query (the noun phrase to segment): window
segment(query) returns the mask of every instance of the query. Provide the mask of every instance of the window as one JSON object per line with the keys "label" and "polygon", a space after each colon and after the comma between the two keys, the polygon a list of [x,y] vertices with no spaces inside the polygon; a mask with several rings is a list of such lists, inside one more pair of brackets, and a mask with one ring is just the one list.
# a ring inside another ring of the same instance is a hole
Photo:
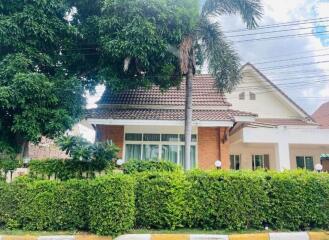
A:
{"label": "window", "polygon": [[313,171],[314,170],[314,166],[313,157],[309,156],[297,156],[296,158],[296,162],[297,168],[305,169]]}
{"label": "window", "polygon": [[[197,140],[197,136],[194,134],[192,134],[191,139],[192,142],[196,142]],[[180,135],[180,140],[181,142],[185,142],[185,135],[183,134]]]}
{"label": "window", "polygon": [[[184,134],[176,134],[174,133],[164,134],[146,133],[148,134],[138,133],[125,133],[125,149],[124,156],[125,160],[132,160],[130,159],[139,160],[157,160],[159,159],[171,161],[178,164],[184,166],[184,149],[185,151],[184,141],[185,139]],[[196,149],[197,135],[193,134],[192,136],[191,153],[191,166],[194,167],[196,166]]]}
{"label": "window", "polygon": [[249,99],[252,100],[256,100],[256,94],[252,92],[250,92],[249,95]]}
{"label": "window", "polygon": [[125,134],[125,140],[130,141],[141,141],[142,139],[142,134],[132,133],[127,133],[129,134]]}
{"label": "window", "polygon": [[230,169],[235,170],[239,170],[240,168],[240,155],[230,155]]}
{"label": "window", "polygon": [[143,146],[143,150],[142,159],[145,160],[158,160],[159,156],[159,145],[148,144],[144,144]]}
{"label": "window", "polygon": [[125,153],[126,151],[125,158],[127,160],[133,159],[136,160],[140,160],[141,158],[141,146],[143,145],[137,144],[126,144]]}
{"label": "window", "polygon": [[[191,158],[191,167],[194,168],[196,167],[196,146],[193,146],[192,144],[190,152]],[[184,169],[185,166],[185,146],[183,145],[181,145],[180,154],[181,164]]]}
{"label": "window", "polygon": [[162,145],[162,155],[161,159],[171,161],[175,163],[178,163],[178,146],[176,145]]}
{"label": "window", "polygon": [[162,141],[178,142],[179,141],[179,137],[178,136],[180,135],[176,134],[162,134],[161,137],[161,141]]}
{"label": "window", "polygon": [[269,169],[269,155],[267,154],[263,155],[252,155],[252,169],[255,170],[259,168],[264,169]]}
{"label": "window", "polygon": [[143,141],[160,141],[160,134],[143,134]]}
{"label": "window", "polygon": [[239,100],[245,100],[245,92],[243,92],[239,94]]}

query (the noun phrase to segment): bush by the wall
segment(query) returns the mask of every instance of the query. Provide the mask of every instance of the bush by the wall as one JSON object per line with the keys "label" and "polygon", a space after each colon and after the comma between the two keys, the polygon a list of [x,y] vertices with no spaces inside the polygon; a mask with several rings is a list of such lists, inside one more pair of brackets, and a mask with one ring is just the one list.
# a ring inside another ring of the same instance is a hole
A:
{"label": "bush by the wall", "polygon": [[185,195],[187,184],[184,173],[178,172],[147,172],[145,173],[141,173],[136,176],[137,181],[136,192],[136,225],[138,228],[142,227],[147,228],[163,228],[173,229],[182,225],[185,203]]}
{"label": "bush by the wall", "polygon": [[135,184],[134,180],[131,176],[123,175],[113,175],[104,177],[91,181],[90,191],[88,195],[88,200],[90,216],[89,223],[91,231],[102,235],[117,235],[126,231],[133,227],[135,218],[135,197],[134,192]]}
{"label": "bush by the wall", "polygon": [[186,223],[189,227],[207,229],[221,229],[238,230],[250,228],[262,228],[263,224],[266,220],[266,215],[269,205],[269,200],[267,194],[267,190],[268,186],[265,178],[264,173],[252,172],[240,172],[236,171],[232,172],[219,171],[205,172],[196,170],[188,174],[188,180],[191,184],[186,196],[187,210]]}
{"label": "bush by the wall", "polygon": [[[29,165],[30,172],[30,176],[34,177],[38,177],[49,178],[53,176],[57,179],[62,180],[75,179],[90,178],[94,178],[94,172],[99,172],[105,169],[108,166],[101,164],[99,166],[97,161],[88,162],[69,159],[65,160],[61,159],[46,159],[44,160],[32,160]],[[113,169],[113,164],[109,161],[107,162],[109,169]],[[85,173],[85,177],[83,177],[83,173]]]}
{"label": "bush by the wall", "polygon": [[168,161],[156,161],[136,160],[130,160],[123,164],[123,172],[126,174],[131,174],[140,172],[151,171],[166,171],[173,172],[178,171],[183,169],[178,165],[172,162]]}
{"label": "bush by the wall", "polygon": [[329,175],[325,173],[323,174],[301,171],[288,171],[283,173],[273,173],[269,181],[271,187],[268,194],[270,199],[269,216],[269,221],[272,228],[277,229],[305,230],[312,228],[319,228],[328,229],[329,225]]}
{"label": "bush by the wall", "polygon": [[24,229],[29,230],[49,230],[51,231],[56,230],[85,229],[88,221],[87,201],[88,185],[87,181],[72,180],[65,182],[59,182],[42,180],[44,181],[36,181],[27,185],[26,194],[20,203],[19,202],[18,216],[17,215],[19,225]]}

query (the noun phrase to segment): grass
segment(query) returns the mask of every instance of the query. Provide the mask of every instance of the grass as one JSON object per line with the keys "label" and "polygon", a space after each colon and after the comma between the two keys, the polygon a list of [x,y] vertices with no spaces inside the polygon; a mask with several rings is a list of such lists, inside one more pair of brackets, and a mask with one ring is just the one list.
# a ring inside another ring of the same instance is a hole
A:
{"label": "grass", "polygon": [[75,231],[53,231],[55,232],[49,231],[32,231],[14,230],[7,230],[1,229],[0,232],[0,236],[3,235],[24,235],[37,236],[54,235],[74,235],[79,233]]}

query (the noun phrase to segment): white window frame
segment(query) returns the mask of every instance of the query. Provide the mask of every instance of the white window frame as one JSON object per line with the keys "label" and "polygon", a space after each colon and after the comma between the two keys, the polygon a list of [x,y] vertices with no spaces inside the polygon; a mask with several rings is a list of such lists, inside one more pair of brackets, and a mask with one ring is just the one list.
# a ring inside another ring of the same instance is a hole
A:
{"label": "white window frame", "polygon": [[[183,133],[179,133],[169,132],[171,133],[165,132],[161,133],[153,132],[142,132],[144,133],[138,132],[124,132],[124,137],[123,156],[123,160],[126,161],[125,157],[126,153],[126,145],[128,144],[141,145],[141,154],[140,159],[143,159],[143,145],[158,145],[159,147],[158,156],[158,160],[162,158],[162,146],[165,145],[169,145],[178,146],[177,157],[177,164],[180,165],[182,164],[182,159],[180,159],[180,155],[181,147],[185,145],[185,142],[180,141],[180,135],[184,134]],[[161,134],[171,134],[178,135],[178,141],[161,141]],[[144,141],[144,134],[160,134],[160,141]],[[140,141],[130,141],[125,138],[126,134],[136,134],[134,133],[141,134],[142,134],[142,140]],[[197,150],[198,135],[194,133],[192,134],[197,136],[196,137],[196,141],[195,142],[191,142],[191,146],[195,146],[195,150],[196,166],[197,168],[198,162],[198,148]]]}

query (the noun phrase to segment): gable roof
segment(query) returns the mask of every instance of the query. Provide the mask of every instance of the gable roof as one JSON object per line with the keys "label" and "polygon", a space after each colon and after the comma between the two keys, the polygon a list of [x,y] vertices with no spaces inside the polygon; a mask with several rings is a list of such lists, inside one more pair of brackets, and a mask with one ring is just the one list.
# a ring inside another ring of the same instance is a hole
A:
{"label": "gable roof", "polygon": [[295,102],[286,94],[270,80],[258,69],[252,64],[248,62],[240,68],[242,72],[244,68],[248,66],[250,67],[266,81],[269,85],[273,87],[273,88],[278,94],[284,100],[288,103],[289,103],[292,108],[293,108],[302,115],[308,120],[315,122],[315,120],[302,108]]}
{"label": "gable roof", "polygon": [[329,128],[329,102],[327,102],[323,104],[313,113],[312,117],[316,120],[315,121],[321,125],[321,127],[325,128]]}
{"label": "gable roof", "polygon": [[[172,87],[165,91],[161,91],[160,87],[154,86],[149,89],[142,88],[127,90],[120,92],[111,92],[110,90],[106,90],[102,97],[97,104],[100,105],[137,105],[141,106],[144,105],[173,106],[184,107],[185,103],[185,81],[183,81],[179,87]],[[192,99],[194,107],[228,107],[232,105],[227,102],[225,95],[216,89],[214,78],[210,75],[196,75],[193,80],[193,88]]]}

